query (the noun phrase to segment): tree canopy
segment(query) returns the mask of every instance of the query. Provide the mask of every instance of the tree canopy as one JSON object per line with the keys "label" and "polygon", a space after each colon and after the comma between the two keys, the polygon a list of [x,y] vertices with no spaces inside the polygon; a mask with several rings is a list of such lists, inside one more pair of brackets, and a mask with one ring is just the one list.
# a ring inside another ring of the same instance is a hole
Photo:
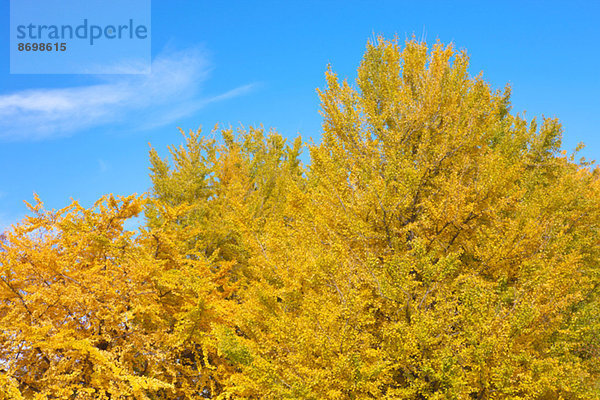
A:
{"label": "tree canopy", "polygon": [[[154,149],[150,151],[152,190],[148,195],[124,197],[104,196],[89,210],[75,203],[61,210],[46,211],[37,197],[31,215],[4,235],[0,243],[0,398],[13,399],[492,399],[600,399],[600,172],[595,165],[561,149],[562,127],[557,119],[529,120],[511,112],[509,87],[495,91],[482,77],[469,74],[467,54],[449,45],[379,39],[367,45],[354,85],[327,70],[325,88],[319,91],[324,124],[320,143],[290,142],[276,132],[259,128],[215,130],[223,140],[206,139],[200,131],[188,133],[182,146],[170,148],[170,157],[162,159]],[[125,229],[124,221],[143,213],[146,220],[137,233]],[[303,166],[299,155],[307,147],[311,163]]]}

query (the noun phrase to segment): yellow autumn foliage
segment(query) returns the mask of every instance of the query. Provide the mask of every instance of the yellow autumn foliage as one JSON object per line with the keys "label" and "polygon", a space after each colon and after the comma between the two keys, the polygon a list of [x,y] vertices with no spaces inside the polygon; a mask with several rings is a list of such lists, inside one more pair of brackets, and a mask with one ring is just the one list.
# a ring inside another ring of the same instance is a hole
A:
{"label": "yellow autumn foliage", "polygon": [[[215,130],[223,140],[205,139],[199,131],[185,136],[185,145],[170,148],[170,157],[163,160],[153,148],[150,154],[153,188],[149,196],[104,197],[88,210],[75,203],[60,211],[45,211],[40,200],[30,207],[32,215],[6,233],[0,244],[0,398],[10,399],[458,399],[600,399],[600,172],[594,165],[561,151],[562,128],[557,119],[530,120],[510,112],[510,87],[495,91],[480,76],[469,75],[467,54],[450,45],[380,40],[368,44],[354,85],[327,70],[327,86],[320,92],[323,120],[322,142],[305,145],[300,138],[289,144],[281,135],[260,128]],[[123,229],[124,221],[144,212],[145,222],[137,233]],[[310,165],[300,163],[301,150],[309,147]]]}

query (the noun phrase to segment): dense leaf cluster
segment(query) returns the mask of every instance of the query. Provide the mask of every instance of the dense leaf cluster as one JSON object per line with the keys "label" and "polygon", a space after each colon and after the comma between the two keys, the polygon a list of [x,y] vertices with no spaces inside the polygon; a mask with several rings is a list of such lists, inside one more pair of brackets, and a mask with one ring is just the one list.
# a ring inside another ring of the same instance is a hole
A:
{"label": "dense leaf cluster", "polygon": [[[170,149],[171,159],[161,159],[154,149],[150,154],[153,189],[148,197],[104,198],[89,210],[75,203],[60,211],[45,211],[40,201],[31,206],[32,214],[0,239],[0,398],[13,399],[543,399],[600,399],[600,182],[597,168],[561,150],[561,126],[556,119],[527,120],[510,112],[510,90],[495,91],[480,77],[469,76],[467,55],[439,43],[428,49],[424,43],[409,40],[401,49],[397,42],[382,40],[368,45],[354,86],[327,71],[327,87],[320,93],[324,123],[321,143],[305,145],[299,137],[290,145],[282,136],[256,128],[219,131],[223,141],[205,139],[200,132],[190,132],[183,146]],[[123,222],[143,212],[146,218],[138,233],[124,230]],[[302,148],[310,148],[310,166],[299,162]]]}

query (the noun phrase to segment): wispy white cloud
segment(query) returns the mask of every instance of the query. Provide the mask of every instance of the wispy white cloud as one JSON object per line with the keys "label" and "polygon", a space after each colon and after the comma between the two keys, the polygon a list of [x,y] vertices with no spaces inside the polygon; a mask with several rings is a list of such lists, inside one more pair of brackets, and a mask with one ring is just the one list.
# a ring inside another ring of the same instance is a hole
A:
{"label": "wispy white cloud", "polygon": [[33,89],[0,95],[0,140],[37,140],[73,134],[79,131],[105,125],[113,125],[139,129],[148,129],[168,124],[193,113],[210,103],[242,95],[252,89],[254,85],[246,85],[210,96],[202,94],[202,84],[208,77],[211,68],[202,52],[195,49],[159,55],[153,62],[151,72],[144,75],[133,75],[97,76],[100,83],[87,86],[45,89]]}
{"label": "wispy white cloud", "polygon": [[161,112],[154,114],[153,118],[146,120],[139,125],[138,128],[144,130],[151,129],[169,124],[170,123],[193,113],[211,103],[225,100],[243,95],[258,87],[256,83],[241,86],[221,94],[209,97],[193,99],[193,101],[183,102],[176,107],[171,107],[167,109],[162,109]]}

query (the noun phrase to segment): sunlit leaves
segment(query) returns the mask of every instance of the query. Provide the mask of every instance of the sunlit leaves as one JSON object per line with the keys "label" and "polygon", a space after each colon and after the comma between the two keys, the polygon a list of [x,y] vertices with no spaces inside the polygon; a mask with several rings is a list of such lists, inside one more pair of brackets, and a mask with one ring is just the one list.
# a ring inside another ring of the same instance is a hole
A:
{"label": "sunlit leaves", "polygon": [[[557,119],[529,120],[511,113],[510,87],[495,91],[481,77],[470,75],[468,55],[450,45],[378,40],[368,45],[354,84],[340,80],[331,69],[326,72],[326,88],[319,92],[324,120],[322,141],[309,146],[311,162],[306,168],[298,159],[304,145],[300,138],[290,143],[279,134],[258,128],[214,130],[209,140],[199,131],[184,135],[184,145],[171,148],[167,159],[150,150],[152,192],[148,197],[102,198],[89,210],[75,203],[59,211],[46,211],[38,198],[31,208],[31,216],[0,239],[0,395],[5,398],[284,399],[600,399],[600,267],[600,174],[593,164],[561,151],[562,128]],[[124,222],[144,211],[147,222],[136,233],[124,229]]]}

